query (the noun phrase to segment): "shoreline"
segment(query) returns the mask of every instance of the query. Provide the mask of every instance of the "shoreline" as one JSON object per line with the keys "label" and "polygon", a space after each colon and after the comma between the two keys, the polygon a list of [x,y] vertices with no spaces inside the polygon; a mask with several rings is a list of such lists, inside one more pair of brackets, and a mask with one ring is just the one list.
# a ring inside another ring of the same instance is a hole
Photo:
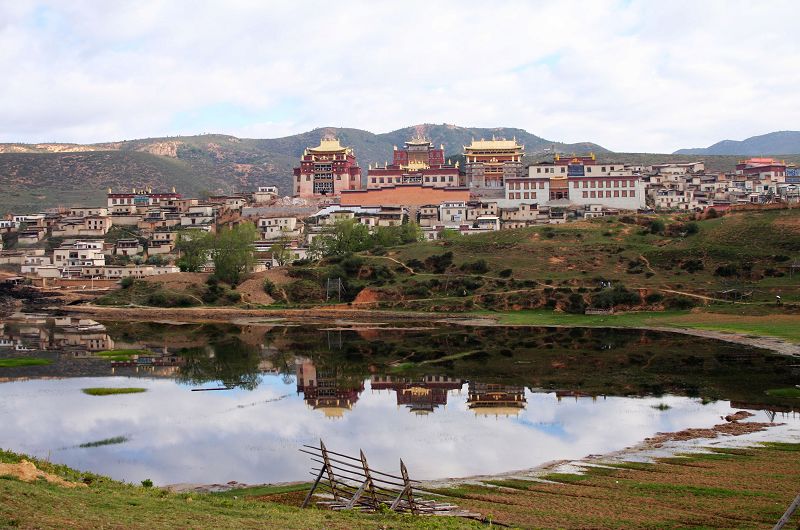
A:
{"label": "shoreline", "polygon": [[[800,442],[800,427],[780,422],[764,423],[743,421],[719,424],[711,428],[696,429],[687,428],[680,431],[660,432],[629,447],[597,455],[592,454],[576,459],[564,459],[549,461],[534,467],[487,474],[420,480],[420,490],[435,490],[467,485],[496,488],[491,482],[510,480],[550,483],[545,477],[555,473],[582,474],[591,467],[605,467],[622,463],[653,463],[663,458],[679,458],[683,455],[708,454],[711,449],[740,449],[757,446],[763,442],[796,443]],[[298,486],[307,485],[309,481],[289,481],[259,484],[248,484],[233,481],[223,484],[174,483],[162,487],[176,493],[216,493],[248,488]],[[727,434],[724,427],[747,424],[764,426],[757,430],[744,429],[742,433]],[[714,437],[691,435],[695,432],[706,433],[717,430],[718,434]],[[685,437],[681,437],[681,433],[690,433]]]}
{"label": "shoreline", "polygon": [[501,315],[488,315],[481,317],[460,313],[433,314],[424,312],[402,312],[383,310],[366,310],[341,307],[298,309],[250,309],[228,308],[175,308],[169,309],[142,307],[123,307],[84,305],[80,306],[65,306],[58,309],[68,313],[91,316],[99,319],[180,323],[218,322],[242,325],[267,324],[274,322],[290,321],[294,318],[302,318],[307,321],[323,323],[329,323],[333,320],[350,320],[354,318],[368,320],[384,320],[388,317],[406,322],[429,320],[433,322],[466,326],[507,327],[597,328],[650,331],[681,334],[723,341],[768,350],[781,355],[800,357],[800,344],[793,343],[779,337],[673,326],[621,326],[610,324],[591,325],[581,324],[506,324],[498,321]]}

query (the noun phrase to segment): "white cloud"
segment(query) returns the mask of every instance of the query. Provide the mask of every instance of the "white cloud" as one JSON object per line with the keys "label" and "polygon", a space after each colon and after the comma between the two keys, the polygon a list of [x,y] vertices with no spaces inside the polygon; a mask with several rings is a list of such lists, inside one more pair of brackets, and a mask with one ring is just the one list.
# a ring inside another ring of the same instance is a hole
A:
{"label": "white cloud", "polygon": [[[290,134],[321,126],[353,126],[379,132],[422,122],[521,127],[551,140],[595,141],[616,151],[666,151],[782,129],[796,129],[800,114],[796,89],[800,76],[795,62],[800,53],[794,22],[800,11],[795,1],[733,2],[720,0],[655,2],[646,1],[482,2],[471,0],[444,2],[339,2],[334,6],[317,2],[170,2],[104,3],[86,0],[67,3],[55,1],[5,3],[0,6],[0,67],[6,74],[0,86],[0,141],[99,141],[169,134],[189,134],[212,131],[260,137]],[[225,109],[236,109],[236,120]]]}

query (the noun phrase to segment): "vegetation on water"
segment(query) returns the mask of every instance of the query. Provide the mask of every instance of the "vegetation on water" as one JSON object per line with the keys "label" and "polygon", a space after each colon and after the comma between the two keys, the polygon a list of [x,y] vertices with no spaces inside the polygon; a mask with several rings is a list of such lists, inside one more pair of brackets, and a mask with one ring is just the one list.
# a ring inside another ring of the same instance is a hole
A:
{"label": "vegetation on water", "polygon": [[88,395],[95,396],[102,396],[126,394],[142,393],[147,391],[147,388],[127,387],[93,387],[82,389],[82,392]]}
{"label": "vegetation on water", "polygon": [[128,361],[133,360],[134,356],[149,355],[151,351],[140,349],[116,349],[114,350],[105,350],[94,353],[96,355],[112,361]]}
{"label": "vegetation on water", "polygon": [[0,368],[26,367],[27,366],[40,366],[52,364],[52,361],[48,359],[36,358],[4,358],[0,360]]}
{"label": "vegetation on water", "polygon": [[83,443],[78,446],[80,448],[91,448],[126,443],[130,439],[125,436],[117,436],[113,437],[91,442]]}

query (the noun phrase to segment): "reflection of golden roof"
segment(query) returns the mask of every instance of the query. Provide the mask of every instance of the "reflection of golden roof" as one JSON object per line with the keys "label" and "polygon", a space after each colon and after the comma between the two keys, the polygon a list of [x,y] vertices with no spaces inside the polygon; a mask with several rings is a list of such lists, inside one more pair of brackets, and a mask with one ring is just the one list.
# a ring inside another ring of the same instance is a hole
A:
{"label": "reflection of golden roof", "polygon": [[320,145],[316,147],[310,147],[305,150],[309,153],[339,153],[344,152],[351,153],[351,148],[342,146],[338,139],[320,139]]}
{"label": "reflection of golden roof", "polygon": [[471,408],[476,415],[485,416],[517,416],[523,407],[505,406],[498,407],[477,407]]}
{"label": "reflection of golden roof", "polygon": [[318,410],[322,410],[326,418],[339,418],[344,416],[345,412],[349,411],[350,409],[346,407],[318,407]]}
{"label": "reflection of golden roof", "polygon": [[407,389],[403,389],[402,392],[404,394],[409,393],[414,396],[430,395],[431,391],[430,389],[422,387],[412,387]]}

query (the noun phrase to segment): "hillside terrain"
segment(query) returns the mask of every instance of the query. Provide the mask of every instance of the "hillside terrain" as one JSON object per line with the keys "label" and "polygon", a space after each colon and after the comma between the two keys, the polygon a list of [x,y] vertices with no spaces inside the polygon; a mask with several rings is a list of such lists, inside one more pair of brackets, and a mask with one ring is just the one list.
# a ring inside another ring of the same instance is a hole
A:
{"label": "hillside terrain", "polygon": [[741,141],[724,140],[705,148],[678,149],[674,154],[702,155],[744,155],[753,156],[771,154],[776,155],[800,154],[800,131],[779,131],[751,137]]}
{"label": "hillside terrain", "polygon": [[228,193],[249,190],[259,185],[277,184],[283,194],[290,194],[292,170],[305,148],[318,144],[321,136],[336,135],[344,144],[353,147],[365,174],[369,164],[382,163],[392,159],[393,148],[416,135],[425,135],[436,145],[444,144],[446,153],[455,158],[473,138],[514,137],[524,144],[528,153],[540,153],[550,150],[569,152],[606,152],[602,147],[591,143],[567,144],[546,140],[520,129],[502,128],[469,128],[452,125],[435,125],[425,124],[380,134],[350,128],[322,128],[304,133],[276,139],[246,139],[225,135],[209,135],[153,138],[85,145],[73,144],[0,144],[0,186],[7,192],[0,196],[0,212],[12,211],[25,212],[47,207],[99,201],[109,186],[115,189],[148,186],[158,190],[174,187],[190,196],[204,191]]}

